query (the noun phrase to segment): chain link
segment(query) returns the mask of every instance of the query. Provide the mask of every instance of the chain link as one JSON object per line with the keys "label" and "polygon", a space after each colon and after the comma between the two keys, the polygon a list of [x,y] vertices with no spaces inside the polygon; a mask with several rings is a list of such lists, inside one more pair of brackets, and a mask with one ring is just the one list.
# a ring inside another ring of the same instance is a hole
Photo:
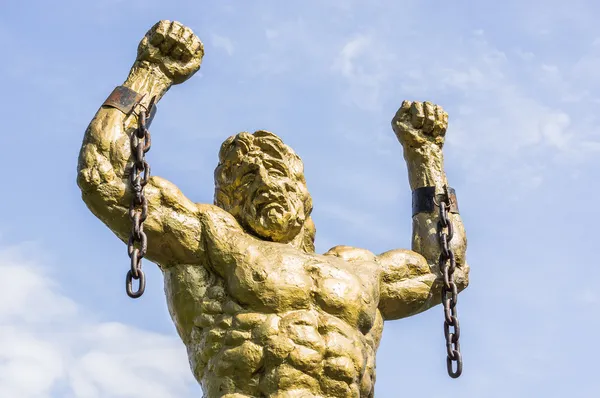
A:
{"label": "chain link", "polygon": [[[131,152],[134,160],[129,173],[129,180],[132,193],[132,198],[129,209],[129,217],[132,223],[132,228],[127,246],[128,254],[130,258],[130,269],[127,273],[126,278],[126,291],[128,296],[132,298],[138,298],[142,296],[145,290],[145,275],[142,269],[142,260],[147,252],[147,236],[144,232],[143,223],[146,220],[148,211],[148,201],[144,194],[144,187],[148,182],[150,175],[150,167],[148,163],[145,159],[145,154],[150,150],[151,144],[151,137],[146,125],[146,121],[153,106],[154,98],[149,107],[139,112],[137,129],[130,136]],[[138,289],[133,291],[133,280],[138,280]]]}
{"label": "chain link", "polygon": [[[444,198],[438,203],[439,209],[439,219],[437,227],[438,238],[441,250],[439,261],[439,267],[443,275],[442,297],[442,301],[444,312],[444,333],[446,342],[447,356],[446,360],[449,377],[456,378],[461,375],[463,365],[459,342],[460,332],[460,327],[456,308],[458,299],[458,288],[454,281],[453,275],[456,267],[455,255],[450,246],[454,231],[452,223],[448,216],[448,210],[451,206],[448,188],[444,186]],[[456,362],[456,370],[454,370],[454,362]]]}

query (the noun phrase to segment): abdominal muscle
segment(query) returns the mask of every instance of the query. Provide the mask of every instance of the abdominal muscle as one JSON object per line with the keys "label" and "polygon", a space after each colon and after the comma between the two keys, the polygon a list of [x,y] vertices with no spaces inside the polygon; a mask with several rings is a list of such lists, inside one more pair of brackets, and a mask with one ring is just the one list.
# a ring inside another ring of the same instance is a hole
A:
{"label": "abdominal muscle", "polygon": [[[201,384],[207,397],[270,397],[372,397],[375,373],[375,352],[381,336],[383,322],[378,310],[374,310],[374,321],[368,332],[364,334],[341,318],[327,313],[315,303],[305,304],[305,308],[278,312],[250,310],[241,305],[228,294],[223,279],[198,266],[173,267],[165,272],[166,291],[170,310],[187,350],[194,375]],[[191,274],[200,279],[187,286],[181,286],[182,280],[189,279]],[[182,272],[187,275],[176,275]]]}
{"label": "abdominal muscle", "polygon": [[219,397],[373,397],[375,354],[384,324],[378,309],[379,293],[379,276],[374,262],[352,263],[334,257],[306,253],[284,244],[263,241],[247,236],[233,221],[229,224],[206,222],[212,236],[228,237],[206,240],[206,252],[209,256],[210,265],[181,265],[164,269],[166,294],[171,315],[186,346],[193,372],[208,398]]}

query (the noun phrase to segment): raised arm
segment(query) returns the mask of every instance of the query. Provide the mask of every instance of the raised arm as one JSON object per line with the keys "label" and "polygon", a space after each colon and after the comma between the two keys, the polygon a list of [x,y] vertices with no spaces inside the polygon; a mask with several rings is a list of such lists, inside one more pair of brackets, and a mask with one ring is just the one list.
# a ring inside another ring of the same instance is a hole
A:
{"label": "raised arm", "polygon": [[[426,211],[422,208],[413,217],[413,228],[412,251],[404,250],[393,250],[377,257],[384,270],[383,284],[380,301],[380,307],[384,319],[398,319],[424,311],[441,302],[441,290],[443,283],[443,277],[439,265],[441,249],[438,236],[439,207],[434,206],[431,211]],[[413,102],[405,101],[392,120],[392,127],[403,148],[409,175],[409,181],[412,192],[428,186],[437,195],[443,194],[448,184],[443,165],[443,155],[442,151],[447,125],[447,113],[440,107],[428,102]],[[456,263],[454,279],[459,291],[467,287],[469,269],[465,258],[467,242],[464,227],[457,210],[453,207],[447,215],[454,231],[448,247],[454,252]],[[434,198],[439,202],[439,196],[433,198],[421,189],[421,197],[425,202]]]}
{"label": "raised arm", "polygon": [[[131,163],[130,137],[137,125],[137,114],[150,104],[152,97],[157,102],[173,84],[179,84],[191,77],[199,68],[203,54],[203,45],[190,29],[176,22],[159,21],[145,36],[140,43],[136,60],[123,86],[138,94],[139,102],[123,100],[124,108],[133,105],[131,112],[105,104],[100,108],[86,130],[79,158],[77,182],[82,192],[82,197],[89,209],[121,239],[127,242],[131,228],[128,212],[131,196],[128,180],[128,174]],[[199,207],[184,196],[176,186],[161,178],[151,177],[145,188],[145,195],[148,200],[148,217],[144,223],[144,228],[149,240],[147,258],[165,267],[173,263],[198,263],[201,251]]]}

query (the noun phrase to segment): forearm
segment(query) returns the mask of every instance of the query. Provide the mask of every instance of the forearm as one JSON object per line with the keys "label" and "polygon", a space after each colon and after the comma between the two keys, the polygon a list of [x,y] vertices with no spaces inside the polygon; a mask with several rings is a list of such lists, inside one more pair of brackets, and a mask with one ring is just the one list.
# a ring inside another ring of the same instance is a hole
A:
{"label": "forearm", "polygon": [[[415,151],[412,147],[405,151],[405,157],[409,173],[409,179],[412,190],[426,186],[435,187],[436,194],[444,194],[444,187],[449,185],[443,167],[443,154],[441,150],[435,148],[424,151]],[[432,213],[422,212],[413,216],[413,227],[412,250],[422,255],[430,266],[432,272],[441,278],[438,262],[440,257],[441,249],[437,232],[439,217],[439,210],[437,206]],[[468,282],[468,268],[465,257],[467,243],[464,226],[459,214],[449,212],[448,217],[452,225],[454,234],[448,245],[454,254],[457,267],[454,276],[459,288],[464,289]]]}
{"label": "forearm", "polygon": [[172,85],[172,80],[165,75],[157,64],[151,64],[146,61],[136,61],[131,69],[127,79],[122,85],[129,88],[144,96],[143,100],[141,102],[142,105],[147,107],[152,98],[156,97],[154,102],[158,102]]}
{"label": "forearm", "polygon": [[123,85],[142,95],[141,105],[137,105],[131,114],[127,115],[115,108],[105,105],[101,106],[85,132],[78,164],[78,183],[83,192],[87,194],[110,194],[99,188],[106,184],[112,185],[114,190],[120,191],[125,189],[126,181],[126,172],[131,153],[130,142],[130,137],[137,125],[137,113],[143,110],[143,106],[147,107],[152,97],[156,96],[156,101],[160,99],[169,87],[168,81],[157,71],[147,65],[136,62],[132,68],[128,77]]}
{"label": "forearm", "polygon": [[127,214],[130,198],[128,194],[128,168],[131,160],[130,135],[134,132],[137,125],[137,114],[143,110],[142,105],[147,107],[152,97],[156,96],[155,101],[161,98],[169,86],[168,81],[162,76],[146,64],[136,62],[132,68],[124,85],[142,95],[141,105],[136,106],[131,113],[127,115],[120,110],[110,106],[102,105],[90,123],[85,133],[79,157],[77,182],[82,192],[82,198],[90,210],[107,225],[122,239],[127,239],[130,227],[130,223]]}

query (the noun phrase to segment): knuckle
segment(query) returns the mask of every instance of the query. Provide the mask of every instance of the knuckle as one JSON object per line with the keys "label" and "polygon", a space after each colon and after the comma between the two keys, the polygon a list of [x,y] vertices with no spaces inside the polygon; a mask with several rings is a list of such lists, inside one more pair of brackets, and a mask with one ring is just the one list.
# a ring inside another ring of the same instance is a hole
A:
{"label": "knuckle", "polygon": [[194,51],[195,53],[202,52],[203,50],[203,45],[199,38],[196,36],[194,36],[194,47],[193,45]]}
{"label": "knuckle", "polygon": [[182,31],[183,30],[181,25],[177,23],[175,23],[170,27],[171,34],[175,34],[177,35],[181,33]]}
{"label": "knuckle", "polygon": [[192,34],[189,29],[183,29],[181,32],[181,41],[187,44],[189,41],[192,35]]}
{"label": "knuckle", "polygon": [[165,30],[169,27],[170,23],[170,21],[168,20],[161,20],[157,25],[157,30]]}

